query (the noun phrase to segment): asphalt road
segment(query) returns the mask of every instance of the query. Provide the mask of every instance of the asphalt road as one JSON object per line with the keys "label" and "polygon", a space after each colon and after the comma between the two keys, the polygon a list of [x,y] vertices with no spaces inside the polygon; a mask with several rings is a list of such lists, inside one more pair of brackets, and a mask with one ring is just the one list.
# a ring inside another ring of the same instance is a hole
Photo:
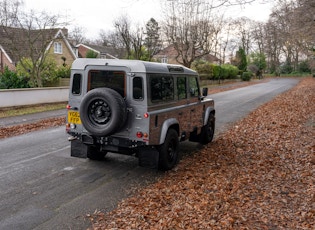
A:
{"label": "asphalt road", "polygon": [[[119,201],[126,197],[138,187],[154,181],[164,174],[155,170],[139,167],[136,158],[115,154],[107,154],[105,161],[97,162],[70,157],[70,145],[63,127],[59,127],[35,132],[19,136],[0,140],[0,230],[55,229],[87,229],[90,225],[89,221],[85,218],[86,214],[92,213],[96,211],[108,211],[113,209]],[[209,97],[214,98],[216,103],[217,135],[225,130],[234,122],[245,116],[254,109],[297,84],[297,79],[283,79],[279,78],[268,82],[211,95]],[[181,151],[185,154],[202,147],[197,144],[185,142],[181,144]]]}

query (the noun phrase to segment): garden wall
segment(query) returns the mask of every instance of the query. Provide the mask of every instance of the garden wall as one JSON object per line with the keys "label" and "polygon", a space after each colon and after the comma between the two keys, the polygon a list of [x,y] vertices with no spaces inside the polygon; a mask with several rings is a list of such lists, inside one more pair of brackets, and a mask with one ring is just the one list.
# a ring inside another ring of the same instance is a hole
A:
{"label": "garden wall", "polygon": [[0,90],[0,108],[18,106],[38,104],[47,103],[64,102],[68,101],[69,91],[69,87],[51,87],[47,88],[43,88],[21,89],[16,89]]}

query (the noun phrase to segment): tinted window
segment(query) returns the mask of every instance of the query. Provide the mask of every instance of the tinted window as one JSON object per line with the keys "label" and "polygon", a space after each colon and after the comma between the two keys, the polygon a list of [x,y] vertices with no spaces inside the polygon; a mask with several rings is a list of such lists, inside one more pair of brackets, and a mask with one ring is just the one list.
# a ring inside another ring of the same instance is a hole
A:
{"label": "tinted window", "polygon": [[72,94],[76,95],[80,95],[81,93],[81,74],[74,74],[73,78],[72,87]]}
{"label": "tinted window", "polygon": [[125,73],[120,71],[109,71],[93,70],[89,72],[89,76],[88,89],[91,90],[97,88],[103,87],[110,88],[116,91],[123,97],[124,97],[125,91]]}
{"label": "tinted window", "polygon": [[199,95],[199,90],[197,77],[189,77],[189,89],[190,97],[198,97]]}
{"label": "tinted window", "polygon": [[152,103],[158,103],[158,102],[174,100],[174,80],[172,76],[162,75],[156,74],[158,75],[151,75],[150,78],[150,85],[151,99]]}
{"label": "tinted window", "polygon": [[177,82],[178,98],[179,100],[184,99],[188,98],[187,97],[187,92],[186,81],[186,77],[179,77],[177,78]]}
{"label": "tinted window", "polygon": [[142,100],[143,98],[143,87],[142,78],[140,77],[134,77],[133,80],[133,98],[137,100]]}

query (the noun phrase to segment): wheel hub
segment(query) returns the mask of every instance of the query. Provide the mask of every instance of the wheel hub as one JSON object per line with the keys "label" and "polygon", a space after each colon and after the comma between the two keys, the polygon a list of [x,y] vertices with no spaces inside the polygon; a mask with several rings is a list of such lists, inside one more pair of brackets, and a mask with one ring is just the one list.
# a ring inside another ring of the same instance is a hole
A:
{"label": "wheel hub", "polygon": [[107,124],[109,121],[111,117],[111,110],[109,106],[105,101],[101,100],[96,100],[95,102],[91,104],[90,111],[90,120],[95,123],[100,124]]}

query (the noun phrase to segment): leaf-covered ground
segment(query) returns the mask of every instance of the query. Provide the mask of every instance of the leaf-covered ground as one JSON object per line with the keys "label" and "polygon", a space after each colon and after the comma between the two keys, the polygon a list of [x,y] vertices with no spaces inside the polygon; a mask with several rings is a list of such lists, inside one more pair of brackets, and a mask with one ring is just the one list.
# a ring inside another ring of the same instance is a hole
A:
{"label": "leaf-covered ground", "polygon": [[49,118],[42,120],[26,124],[14,125],[15,126],[0,127],[0,139],[2,138],[6,138],[23,134],[38,130],[65,125],[65,117],[58,117],[54,118]]}
{"label": "leaf-covered ground", "polygon": [[200,151],[184,158],[174,170],[168,172],[157,182],[139,190],[137,194],[121,202],[115,210],[109,213],[98,213],[89,217],[94,225],[90,229],[269,229],[315,229],[315,92],[315,78],[305,78],[296,87],[260,107]]}

